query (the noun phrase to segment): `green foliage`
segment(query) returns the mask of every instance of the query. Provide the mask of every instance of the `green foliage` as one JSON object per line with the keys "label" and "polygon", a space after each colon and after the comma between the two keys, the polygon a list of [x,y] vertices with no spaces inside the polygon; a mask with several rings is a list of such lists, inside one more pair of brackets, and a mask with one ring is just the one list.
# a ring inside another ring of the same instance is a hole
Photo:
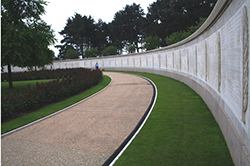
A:
{"label": "green foliage", "polygon": [[182,30],[184,31],[180,31],[172,33],[171,35],[165,38],[166,44],[169,45],[176,43],[186,38],[195,32],[206,20],[206,18],[200,18],[200,19],[199,23],[195,26],[188,27],[188,30],[186,31]]}
{"label": "green foliage", "polygon": [[149,36],[145,38],[144,41],[145,42],[143,47],[147,50],[155,49],[159,47],[160,45],[160,40],[158,36]]}
{"label": "green foliage", "polygon": [[118,54],[118,52],[117,47],[113,46],[110,46],[108,47],[104,50],[102,52],[103,56],[114,55]]}
{"label": "green foliage", "polygon": [[[134,3],[131,5],[127,5],[121,10],[115,13],[114,18],[111,22],[107,24],[99,19],[97,24],[91,16],[82,16],[76,13],[74,17],[68,19],[65,27],[60,33],[65,38],[60,42],[64,44],[56,46],[60,49],[59,58],[61,59],[65,59],[64,55],[65,55],[67,49],[72,48],[77,48],[81,55],[83,55],[84,50],[88,48],[97,48],[99,52],[102,52],[106,47],[111,45],[117,47],[120,53],[127,45],[134,45],[139,53],[139,45],[144,42],[146,37],[153,36],[159,36],[159,44],[157,43],[152,46],[148,46],[149,49],[166,46],[165,38],[176,32],[183,32],[188,30],[188,27],[195,26],[199,21],[199,17],[207,18],[214,6],[217,0],[203,0],[205,1],[197,0],[158,0],[149,5],[147,14],[145,16],[144,10],[138,5]],[[179,39],[184,34],[177,34]]]}
{"label": "green foliage", "polygon": [[89,48],[85,50],[85,57],[94,57],[98,56],[99,52],[97,49],[93,48]]}
{"label": "green foliage", "polygon": [[143,17],[145,14],[143,10],[140,6],[140,4],[138,5],[134,3],[131,5],[126,5],[123,10],[118,11],[115,15],[114,19],[110,25],[110,30],[111,36],[110,34],[111,39],[113,42],[113,44],[117,44],[119,50],[123,50],[122,49],[126,44],[127,43],[133,44],[138,50],[138,44],[143,33],[142,28]]}
{"label": "green foliage", "polygon": [[186,31],[188,27],[196,25],[199,21],[199,17],[207,18],[214,6],[217,0],[203,0],[205,1],[197,0],[157,0],[148,6],[148,11],[144,26],[144,31],[146,36],[159,36],[161,42],[161,46],[165,46],[166,44],[164,39],[168,36],[175,32],[180,31]]}
{"label": "green foliage", "polygon": [[45,13],[45,7],[43,7],[47,5],[47,2],[43,0],[2,0],[1,3],[1,7],[2,15],[6,15],[3,17],[7,17],[7,20],[8,24],[17,24],[21,22],[23,22],[24,19],[29,22],[31,22],[34,20],[39,20],[41,19],[40,16],[41,15]]}
{"label": "green foliage", "polygon": [[32,88],[29,86],[26,88],[21,90],[15,91],[11,94],[9,90],[4,90],[1,95],[1,113],[2,121],[4,121],[8,118],[10,118],[16,114],[14,113],[20,114],[20,113],[36,109],[39,107],[58,101],[64,98],[69,96],[74,95],[95,85],[102,79],[102,72],[99,70],[95,70],[79,68],[77,69],[67,69],[55,71],[48,71],[49,73],[53,72],[57,72],[59,71],[64,74],[67,73],[67,76],[61,78],[56,75],[51,76],[56,76],[56,80],[44,83],[36,83],[36,87]]}
{"label": "green foliage", "polygon": [[60,110],[78,102],[94,94],[99,91],[105,87],[109,84],[111,80],[109,76],[103,75],[103,80],[97,85],[79,94],[57,103],[49,105],[34,112],[30,113],[26,115],[12,120],[4,123],[2,120],[1,128],[1,132],[2,134],[17,128],[34,121],[36,120],[44,117]]}
{"label": "green foliage", "polygon": [[43,67],[44,65],[51,64],[53,60],[54,54],[54,52],[48,48],[49,45],[53,45],[55,43],[54,32],[55,31],[51,30],[51,26],[47,25],[45,22],[41,21],[34,21],[29,27],[29,31],[26,35],[27,39],[27,41],[29,44],[30,48],[29,57],[24,65],[30,67],[36,66],[39,67]]}
{"label": "green foliage", "polygon": [[107,42],[106,39],[107,33],[106,31],[107,27],[106,23],[102,22],[100,19],[98,23],[95,23],[94,19],[90,16],[83,16],[77,13],[75,13],[74,17],[68,18],[66,26],[64,28],[59,34],[64,36],[64,40],[61,40],[62,45],[58,45],[57,48],[60,48],[59,52],[59,56],[61,60],[67,58],[65,57],[66,51],[70,48],[75,48],[80,54],[80,55],[84,56],[84,50],[86,49],[98,47],[101,51]]}
{"label": "green foliage", "polygon": [[47,5],[47,1],[41,0],[3,0],[1,6],[1,40],[2,44],[1,53],[1,66],[8,65],[9,81],[10,88],[12,88],[11,71],[11,66],[27,67],[31,67],[36,66],[41,67],[52,62],[54,56],[54,52],[48,49],[49,44],[54,44],[55,40],[53,32],[47,24],[42,20],[41,21],[40,15],[45,13],[45,5]]}
{"label": "green foliage", "polygon": [[42,0],[34,1],[36,0],[12,1],[3,0],[1,6],[1,10],[2,18],[1,16],[2,24],[1,26],[2,30],[2,40],[1,59],[2,65],[9,65],[22,67],[31,66],[42,66],[51,62],[53,58],[54,54],[51,50],[48,50],[48,45],[54,44],[55,40],[53,32],[47,24],[40,19],[40,15],[45,13],[44,5],[48,3]]}
{"label": "green foliage", "polygon": [[68,49],[65,54],[65,58],[68,59],[77,59],[79,56],[79,52],[77,50],[73,49]]}
{"label": "green foliage", "polygon": [[[12,79],[13,81],[17,81],[34,80],[48,79],[59,78],[66,77],[73,74],[74,75],[78,74],[73,72],[76,72],[76,70],[70,69],[64,70],[66,69],[58,69],[54,70],[43,70],[37,71],[13,72],[12,77],[13,75]],[[1,73],[1,81],[8,81],[8,73]]]}
{"label": "green foliage", "polygon": [[136,49],[136,46],[132,44],[131,45],[127,45],[125,48],[125,50],[129,53],[134,53]]}

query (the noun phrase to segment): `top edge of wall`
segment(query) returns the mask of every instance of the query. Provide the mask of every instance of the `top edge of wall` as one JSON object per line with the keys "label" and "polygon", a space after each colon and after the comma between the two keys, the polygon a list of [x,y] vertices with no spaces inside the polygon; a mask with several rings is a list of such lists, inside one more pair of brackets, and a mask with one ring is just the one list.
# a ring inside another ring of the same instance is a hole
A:
{"label": "top edge of wall", "polygon": [[[143,54],[147,53],[151,53],[165,50],[170,49],[181,46],[189,42],[190,42],[200,36],[206,31],[212,27],[217,21],[228,7],[233,0],[218,0],[213,9],[211,13],[207,19],[201,27],[191,35],[183,40],[181,41],[168,46],[157,49],[147,51],[136,53],[127,54],[123,55],[113,55],[101,57],[96,57],[84,59],[79,59],[65,60],[68,61],[78,61],[95,59],[109,58],[113,58],[121,56],[130,56]],[[62,61],[60,60],[54,60],[54,62],[58,61]],[[65,61],[64,59],[63,61]]]}

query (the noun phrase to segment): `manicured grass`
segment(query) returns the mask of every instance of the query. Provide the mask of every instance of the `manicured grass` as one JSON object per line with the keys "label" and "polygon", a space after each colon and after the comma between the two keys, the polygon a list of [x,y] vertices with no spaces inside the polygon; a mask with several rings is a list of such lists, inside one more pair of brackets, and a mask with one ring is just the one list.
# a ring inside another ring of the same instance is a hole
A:
{"label": "manicured grass", "polygon": [[158,75],[144,73],[128,72],[131,73],[141,75],[150,79],[156,84],[158,91],[158,97],[154,108],[143,128],[115,164],[117,166],[133,165],[144,166],[162,165],[173,166],[234,166],[227,146],[221,131],[210,111],[200,96],[197,94],[185,84],[170,78]]}
{"label": "manicured grass", "polygon": [[[14,88],[10,90],[12,91],[16,91],[14,90],[26,88],[28,87],[27,84],[30,84],[30,87],[35,87],[37,82],[39,83],[44,82],[48,82],[54,80],[52,79],[48,79],[44,80],[37,80],[21,81],[13,81],[13,86]],[[1,89],[4,90],[9,88],[9,82],[1,82]]]}
{"label": "manicured grass", "polygon": [[27,115],[21,117],[2,124],[1,125],[1,132],[2,134],[7,132],[24,125],[39,119],[53,113],[58,111],[86,98],[99,91],[105,87],[110,83],[111,79],[111,78],[105,75],[103,75],[103,79],[102,82],[90,89],[82,93],[55,104],[52,104]]}

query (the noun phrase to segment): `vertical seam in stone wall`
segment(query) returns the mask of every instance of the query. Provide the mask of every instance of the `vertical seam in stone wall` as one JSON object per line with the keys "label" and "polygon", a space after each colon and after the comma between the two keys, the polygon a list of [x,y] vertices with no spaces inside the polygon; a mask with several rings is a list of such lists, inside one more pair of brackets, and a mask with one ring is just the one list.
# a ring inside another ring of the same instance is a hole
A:
{"label": "vertical seam in stone wall", "polygon": [[152,64],[153,70],[155,66],[154,65],[154,53],[152,56]]}
{"label": "vertical seam in stone wall", "polygon": [[187,73],[189,73],[189,51],[190,50],[186,49],[187,57]]}
{"label": "vertical seam in stone wall", "polygon": [[175,68],[175,66],[174,63],[175,65],[174,61],[175,63],[174,56],[174,52],[172,52],[172,66],[174,70]]}
{"label": "vertical seam in stone wall", "polygon": [[140,60],[140,67],[142,67],[142,61],[143,59],[141,55]]}
{"label": "vertical seam in stone wall", "polygon": [[168,54],[166,52],[165,57],[165,65],[166,69],[168,68],[167,61],[168,63],[167,57],[168,59]]}
{"label": "vertical seam in stone wall", "polygon": [[198,62],[197,51],[197,45],[195,45],[195,69],[196,67],[195,71],[196,69],[195,74],[197,77],[198,69],[198,64],[197,60]]}
{"label": "vertical seam in stone wall", "polygon": [[182,70],[183,67],[182,66],[182,57],[181,50],[179,50],[180,62],[180,71],[184,72]]}
{"label": "vertical seam in stone wall", "polygon": [[207,65],[208,67],[207,53],[207,40],[205,40],[205,80],[207,83],[208,77],[208,72]]}
{"label": "vertical seam in stone wall", "polygon": [[182,54],[181,50],[179,50],[179,54],[180,60],[179,59],[180,63],[180,71],[182,71],[183,73],[182,68],[183,68],[182,65]]}
{"label": "vertical seam in stone wall", "polygon": [[217,39],[218,45],[218,92],[220,92],[221,86],[221,42],[220,37],[220,33],[219,31],[217,35],[218,41]]}
{"label": "vertical seam in stone wall", "polygon": [[249,43],[249,37],[248,26],[248,22],[247,9],[245,5],[243,9],[242,20],[242,35],[243,45],[242,43],[243,49],[242,47],[243,53],[243,59],[242,57],[243,63],[243,87],[243,92],[242,109],[242,120],[244,124],[245,122],[245,117],[248,106],[248,102],[249,86],[249,49],[248,51]]}
{"label": "vertical seam in stone wall", "polygon": [[160,70],[162,65],[161,64],[161,55],[157,55],[159,56],[159,68]]}

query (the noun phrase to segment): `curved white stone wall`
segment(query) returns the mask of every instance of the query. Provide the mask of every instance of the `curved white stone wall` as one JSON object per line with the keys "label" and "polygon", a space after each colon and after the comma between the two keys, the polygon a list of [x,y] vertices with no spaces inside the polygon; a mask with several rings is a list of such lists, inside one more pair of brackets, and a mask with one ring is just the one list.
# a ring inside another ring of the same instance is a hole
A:
{"label": "curved white stone wall", "polygon": [[201,96],[208,106],[213,114],[221,129],[227,142],[231,154],[236,166],[250,165],[250,124],[249,71],[249,34],[250,0],[219,0],[211,14],[207,20],[201,28],[191,36],[180,42],[164,48],[141,53],[125,55],[116,55],[107,57],[68,61],[54,61],[53,68],[69,68],[80,67],[93,68],[97,61],[102,69],[120,70],[141,71],[165,75],[181,81],[185,83],[197,92]]}

